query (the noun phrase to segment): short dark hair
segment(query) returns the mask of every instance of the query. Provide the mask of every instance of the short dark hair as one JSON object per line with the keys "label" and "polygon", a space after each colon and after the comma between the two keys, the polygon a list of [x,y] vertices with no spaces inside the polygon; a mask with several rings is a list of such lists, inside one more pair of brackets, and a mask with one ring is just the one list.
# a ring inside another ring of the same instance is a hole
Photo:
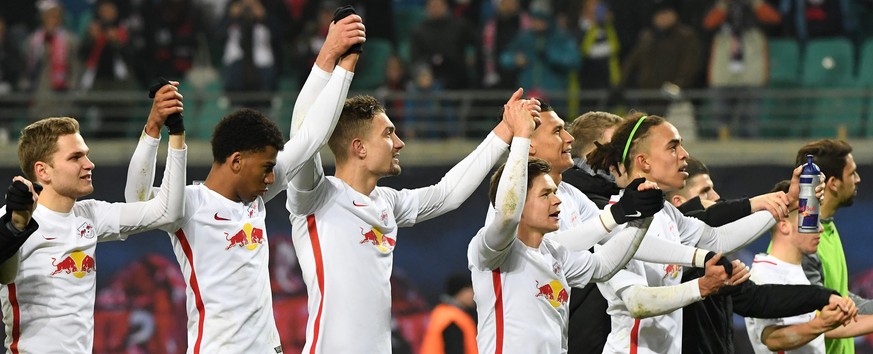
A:
{"label": "short dark hair", "polygon": [[[606,171],[610,171],[610,167],[614,168],[618,172],[625,146],[634,128],[639,120],[645,117],[645,120],[640,124],[633,136],[627,156],[631,156],[638,152],[637,148],[638,142],[647,137],[650,129],[665,122],[664,118],[654,115],[647,115],[643,113],[637,112],[631,114],[616,130],[611,141],[605,144],[596,143],[596,149],[587,155],[587,161],[590,166],[596,169],[600,169]],[[630,171],[632,160],[625,158],[624,165],[626,171]]]}
{"label": "short dark hair", "polygon": [[[546,161],[539,158],[529,158],[528,165],[527,187],[529,188],[533,179],[541,175],[550,173],[551,169],[550,164]],[[499,185],[500,179],[505,167],[505,163],[504,162],[491,177],[489,188],[489,198],[492,206],[495,206],[496,196]]]}
{"label": "short dark hair", "polygon": [[571,155],[574,157],[581,157],[582,152],[590,149],[594,144],[603,134],[605,130],[618,125],[622,123],[623,118],[614,114],[606,112],[592,111],[577,117],[574,121],[570,123],[567,129],[574,139],[571,149]]}
{"label": "short dark hair", "polygon": [[701,161],[690,156],[686,160],[687,164],[686,171],[688,175],[687,179],[690,179],[698,175],[709,174],[710,173],[706,165]]}
{"label": "short dark hair", "polygon": [[276,124],[257,110],[243,108],[232,113],[225,117],[215,126],[211,142],[213,158],[215,163],[222,163],[231,155],[236,152],[260,152],[271,146],[281,151],[284,146],[284,140],[281,132]]}
{"label": "short dark hair", "polygon": [[822,139],[808,143],[799,149],[795,162],[795,166],[799,166],[807,162],[807,155],[813,155],[814,162],[824,174],[826,178],[834,177],[838,180],[842,180],[843,172],[847,163],[847,157],[853,150],[851,146],[846,142],[842,140],[830,139]]}
{"label": "short dark hair", "polygon": [[355,138],[361,137],[368,132],[368,128],[371,124],[375,116],[380,113],[385,113],[385,109],[381,105],[377,99],[368,95],[356,96],[346,99],[336,126],[328,142],[329,147],[333,153],[338,162],[346,159],[348,144]]}

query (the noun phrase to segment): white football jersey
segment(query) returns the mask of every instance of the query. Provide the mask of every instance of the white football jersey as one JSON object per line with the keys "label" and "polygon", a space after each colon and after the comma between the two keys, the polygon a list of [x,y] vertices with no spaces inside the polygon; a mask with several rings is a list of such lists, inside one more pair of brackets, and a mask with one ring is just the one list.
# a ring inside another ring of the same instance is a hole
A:
{"label": "white football jersey", "polygon": [[265,222],[266,212],[263,199],[259,197],[251,203],[234,202],[203,185],[195,185],[186,187],[186,203],[185,216],[181,222],[163,230],[169,232],[174,251],[187,285],[188,341],[188,353],[274,353],[281,352],[281,345],[273,314],[268,264],[269,260],[269,248]]}
{"label": "white football jersey", "polygon": [[[97,242],[123,240],[128,235],[165,226],[180,216],[184,197],[185,169],[187,150],[169,149],[164,178],[158,197],[151,201],[138,203],[110,203],[94,200],[76,201],[69,213],[58,213],[38,203],[32,217],[40,226],[20,248],[20,266],[13,283],[1,287],[0,292],[6,336],[5,345],[9,353],[55,353],[62,352],[91,353],[93,347],[96,274],[97,270],[95,252]],[[5,206],[0,209],[0,216],[5,212]]]}
{"label": "white football jersey", "polygon": [[[39,223],[39,228],[20,248],[20,267],[14,283],[7,285],[0,291],[3,307],[3,319],[6,330],[6,349],[12,353],[47,353],[65,351],[91,353],[93,344],[93,317],[95,300],[96,272],[95,249],[98,242],[124,239],[119,233],[119,205],[92,200],[77,201],[70,213],[58,213],[38,204],[32,218]],[[5,214],[5,206],[0,212]]]}
{"label": "white football jersey", "polygon": [[289,208],[294,211],[300,204],[311,205],[315,212],[308,215],[291,215],[294,245],[308,291],[308,306],[310,310],[306,331],[307,341],[303,353],[391,353],[390,333],[391,299],[390,277],[393,265],[393,253],[397,240],[397,228],[414,224],[418,215],[418,196],[411,190],[399,191],[384,187],[377,187],[370,196],[360,194],[340,179],[330,176],[324,178],[312,192],[296,192],[297,198],[288,198]]}
{"label": "white football jersey", "polygon": [[[760,285],[769,284],[808,285],[810,284],[800,264],[793,264],[787,263],[775,257],[765,254],[757,254],[753,262],[750,280]],[[774,353],[767,348],[761,341],[761,333],[767,326],[784,326],[805,323],[815,318],[815,312],[790,317],[773,319],[745,318],[746,328],[750,341],[756,354]],[[824,335],[820,335],[808,343],[796,349],[784,351],[778,353],[807,354],[824,354],[826,350]]]}
{"label": "white football jersey", "polygon": [[[606,283],[598,283],[598,287],[608,303],[607,313],[611,316],[612,328],[604,348],[604,353],[629,353],[629,352],[658,354],[663,353],[681,353],[682,313],[681,309],[662,315],[637,320],[632,317],[623,301],[617,294],[634,285],[654,287],[665,286],[672,286],[681,284],[683,266],[679,265],[653,263],[633,260]],[[701,234],[699,230],[703,224],[698,220],[685,217],[672,204],[665,203],[664,209],[655,214],[645,238],[657,237],[680,244],[696,245]]]}
{"label": "white football jersey", "polygon": [[471,271],[478,316],[478,329],[477,342],[480,353],[567,353],[567,329],[568,305],[571,287],[583,287],[590,281],[592,264],[590,252],[571,252],[551,239],[545,237],[538,248],[531,248],[516,238],[502,251],[491,250],[484,242],[482,233],[487,228],[481,228],[468,247],[468,264]]}

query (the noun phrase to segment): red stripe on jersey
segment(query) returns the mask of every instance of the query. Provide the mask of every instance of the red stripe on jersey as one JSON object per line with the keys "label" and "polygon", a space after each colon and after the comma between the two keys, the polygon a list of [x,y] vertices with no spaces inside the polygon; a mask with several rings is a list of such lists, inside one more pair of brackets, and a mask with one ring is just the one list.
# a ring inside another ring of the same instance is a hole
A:
{"label": "red stripe on jersey", "polygon": [[495,295],[496,330],[496,345],[495,354],[502,354],[504,331],[504,319],[502,299],[502,295],[501,274],[499,268],[492,270],[492,278]]}
{"label": "red stripe on jersey", "polygon": [[777,266],[779,265],[774,262],[765,260],[753,260],[753,263],[764,263],[771,264],[775,266]]}
{"label": "red stripe on jersey", "polygon": [[14,282],[7,285],[9,301],[12,308],[13,314],[12,337],[13,337],[12,342],[9,349],[14,354],[19,354],[18,348],[20,337],[20,309],[17,300],[16,290]]}
{"label": "red stripe on jersey", "polygon": [[629,354],[638,354],[639,331],[640,323],[640,319],[635,319],[634,324],[631,331],[631,339],[630,350]]}
{"label": "red stripe on jersey", "polygon": [[194,294],[196,307],[199,313],[198,330],[197,338],[193,350],[194,354],[199,354],[203,335],[203,330],[205,318],[205,308],[199,287],[193,262],[194,262],[192,250],[183,230],[179,229],[175,234],[178,238],[191,268],[191,275],[189,281],[191,287]]}
{"label": "red stripe on jersey", "polygon": [[310,348],[310,354],[315,353],[320,331],[320,325],[324,301],[324,296],[325,292],[324,285],[324,266],[317,228],[316,220],[314,215],[307,215],[307,224],[315,262],[318,287],[321,292],[321,297],[314,324],[312,344]]}

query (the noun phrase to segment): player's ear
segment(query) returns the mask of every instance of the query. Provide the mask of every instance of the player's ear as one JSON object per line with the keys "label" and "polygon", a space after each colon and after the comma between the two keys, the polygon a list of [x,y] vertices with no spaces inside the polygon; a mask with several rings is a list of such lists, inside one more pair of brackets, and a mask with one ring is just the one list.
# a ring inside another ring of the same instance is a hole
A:
{"label": "player's ear", "polygon": [[34,174],[38,181],[51,181],[51,178],[47,170],[51,167],[47,163],[40,161],[35,162],[33,168],[34,170]]}
{"label": "player's ear", "polygon": [[683,197],[677,194],[670,198],[671,203],[675,206],[678,207],[683,204],[685,203],[685,201]]}
{"label": "player's ear", "polygon": [[837,191],[840,186],[841,181],[835,177],[831,176],[826,178],[826,185],[827,189],[829,189],[834,192],[838,192]]}
{"label": "player's ear", "polygon": [[241,171],[242,167],[242,156],[241,152],[237,152],[232,153],[226,160],[226,163],[228,163],[231,169],[234,173],[238,173]]}
{"label": "player's ear", "polygon": [[362,159],[366,157],[367,153],[367,152],[366,148],[362,140],[358,138],[356,138],[352,140],[351,145],[351,152],[352,156],[355,156]]}

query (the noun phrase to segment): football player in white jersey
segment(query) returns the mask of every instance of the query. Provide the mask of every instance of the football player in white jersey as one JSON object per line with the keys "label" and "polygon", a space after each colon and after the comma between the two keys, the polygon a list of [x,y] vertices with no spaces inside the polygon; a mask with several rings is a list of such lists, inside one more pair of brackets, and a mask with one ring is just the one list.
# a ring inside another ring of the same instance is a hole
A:
{"label": "football player in white jersey", "polygon": [[[472,276],[479,320],[477,342],[481,353],[566,353],[569,286],[583,286],[590,281],[606,281],[629,261],[639,246],[646,231],[646,224],[641,228],[631,227],[625,228],[593,254],[587,251],[571,252],[550,238],[543,238],[546,234],[558,230],[562,203],[556,193],[558,188],[550,175],[550,165],[542,159],[527,160],[531,143],[529,137],[535,125],[529,117],[528,124],[516,124],[510,154],[506,163],[491,178],[490,198],[495,208],[495,215],[476,235],[469,244],[468,259]],[[509,106],[506,114],[517,118],[527,110]],[[639,189],[657,189],[655,183],[641,185]],[[566,232],[586,232],[585,227],[577,227]]]}
{"label": "football player in white jersey", "polygon": [[[285,189],[289,177],[297,173],[327,141],[335,125],[352,79],[359,52],[348,52],[352,46],[365,42],[364,26],[360,17],[352,14],[331,24],[328,34],[297,104],[306,99],[309,119],[299,127],[299,132],[284,144],[281,133],[275,123],[255,110],[243,109],[226,116],[215,128],[212,140],[213,164],[204,184],[187,186],[185,215],[179,222],[161,229],[168,232],[187,284],[188,353],[277,353],[283,351],[274,318],[268,268],[269,250],[265,226],[266,212],[264,204]],[[147,125],[131,161],[125,195],[128,200],[147,199],[151,186],[158,135],[149,129],[151,122]],[[324,88],[314,94],[305,87],[317,80]]]}
{"label": "football player in white jersey", "polygon": [[[28,239],[20,249],[21,264],[13,282],[0,289],[6,335],[5,346],[9,353],[46,353],[57,352],[92,353],[96,274],[95,247],[97,242],[123,240],[130,234],[151,230],[174,222],[181,217],[184,206],[185,169],[187,153],[181,119],[170,127],[170,145],[163,182],[156,198],[148,202],[130,203],[110,203],[94,200],[77,200],[93,192],[92,177],[94,165],[88,157],[89,149],[79,132],[79,124],[74,118],[63,117],[42,119],[25,127],[21,133],[18,152],[21,168],[28,179],[44,186],[32,217],[40,224],[38,231]],[[181,97],[171,84],[159,89],[151,113],[168,114],[182,111]]]}
{"label": "football player in white jersey", "polygon": [[[756,354],[760,354],[777,352],[782,353],[826,354],[825,338],[849,338],[870,333],[873,329],[873,316],[858,316],[855,321],[858,310],[851,298],[845,297],[842,302],[833,302],[816,312],[785,318],[768,319],[752,318],[745,318],[747,332]],[[757,254],[754,260],[750,279],[758,284],[810,284],[801,266],[802,256],[817,252],[820,237],[820,233],[799,233],[797,225],[797,211],[792,211],[790,215],[776,223],[771,231],[772,241],[770,254]],[[789,181],[782,181],[773,189],[777,191],[786,191],[789,185]]]}
{"label": "football player in white jersey", "polygon": [[8,284],[13,281],[19,267],[20,259],[19,250],[23,244],[38,228],[38,223],[31,217],[38,200],[38,193],[41,189],[41,185],[34,185],[23,177],[16,176],[6,192],[6,214],[0,217],[0,284]]}
{"label": "football player in white jersey", "polygon": [[[454,210],[475,190],[489,171],[505,153],[511,138],[511,129],[502,120],[474,151],[450,170],[438,184],[422,188],[398,190],[376,186],[379,179],[401,173],[399,151],[404,147],[384,109],[374,97],[358,96],[346,100],[339,122],[328,144],[336,158],[336,176],[325,177],[317,156],[292,178],[288,188],[288,203],[295,247],[307,286],[309,315],[304,353],[389,353],[391,349],[390,332],[391,300],[390,277],[393,265],[393,253],[398,235],[398,227],[407,227]],[[510,98],[510,102],[518,101],[524,91],[520,89]],[[297,126],[304,115],[295,114],[291,127]],[[537,105],[530,105],[533,112],[539,109]]]}
{"label": "football player in white jersey", "polygon": [[[748,279],[748,267],[735,260],[732,277],[728,278],[725,268],[713,266],[721,257],[717,255],[706,261],[706,276],[681,284],[682,265],[659,264],[634,260],[609,281],[597,285],[609,303],[608,312],[612,317],[612,328],[603,353],[676,353],[681,352],[682,312],[675,310],[717,291],[726,284],[737,284]],[[682,139],[675,127],[661,117],[638,114],[627,119],[616,130],[610,143],[599,145],[588,157],[588,162],[595,168],[612,171],[620,188],[626,186],[632,178],[642,176],[656,183],[667,192],[683,187],[687,174],[684,170],[688,153],[681,145]],[[675,207],[665,202],[664,208],[655,216],[649,232],[653,238],[660,238],[672,242],[720,252],[730,252],[746,245],[764,232],[775,223],[774,215],[764,210],[717,228],[710,227],[699,220],[683,216]],[[796,191],[781,208],[779,215],[785,216],[792,201],[796,208]]]}

